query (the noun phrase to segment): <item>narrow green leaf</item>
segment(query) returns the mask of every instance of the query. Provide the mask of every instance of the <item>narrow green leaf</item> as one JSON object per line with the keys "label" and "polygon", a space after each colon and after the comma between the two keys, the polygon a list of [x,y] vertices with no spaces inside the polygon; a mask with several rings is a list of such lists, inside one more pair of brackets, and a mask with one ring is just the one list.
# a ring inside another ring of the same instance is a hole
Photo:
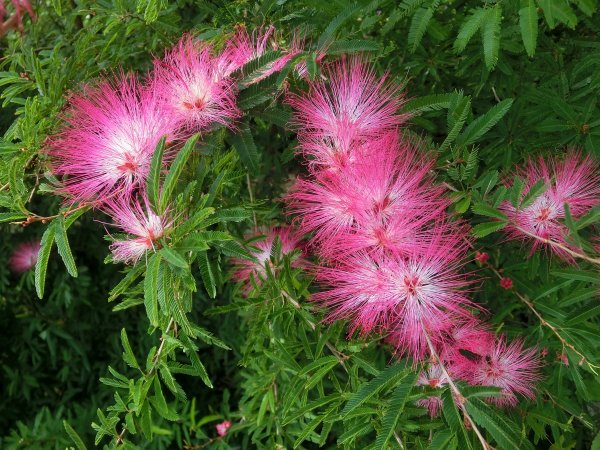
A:
{"label": "narrow green leaf", "polygon": [[565,321],[565,326],[572,327],[589,319],[596,316],[600,315],[600,304],[596,304],[589,307],[583,308],[576,311],[568,316]]}
{"label": "narrow green leaf", "polygon": [[154,407],[159,414],[164,418],[170,421],[174,421],[179,419],[176,413],[171,410],[168,406],[162,390],[159,379],[156,375],[154,378],[154,391],[155,395],[152,397],[151,402]]}
{"label": "narrow green leaf", "polygon": [[506,221],[507,217],[504,213],[483,203],[480,203],[473,205],[472,209],[474,213],[485,216],[490,217],[496,218],[502,221]]}
{"label": "narrow green leaf", "polygon": [[160,205],[158,213],[163,213],[168,204],[175,189],[177,183],[184,168],[186,163],[194,150],[199,137],[200,136],[197,134],[188,139],[173,161],[165,179],[160,197]]}
{"label": "narrow green leaf", "polygon": [[454,50],[459,53],[465,50],[468,43],[475,34],[481,27],[486,17],[486,10],[483,8],[478,8],[462,23],[457,37],[454,43]]}
{"label": "narrow green leaf", "polygon": [[376,41],[370,40],[346,40],[342,41],[337,41],[332,43],[327,49],[327,55],[346,54],[352,54],[360,52],[378,51],[380,49],[380,45]]}
{"label": "narrow green leaf", "polygon": [[160,178],[160,173],[161,173],[166,140],[166,137],[162,137],[159,141],[154,151],[152,158],[147,181],[147,191],[149,200],[151,205],[155,211],[159,211],[159,200]]}
{"label": "narrow green leaf", "polygon": [[475,225],[472,230],[473,235],[479,238],[484,237],[492,233],[500,230],[506,226],[507,222],[503,221],[501,222],[488,222]]}
{"label": "narrow green leaf", "polygon": [[18,212],[6,212],[4,213],[0,213],[0,223],[16,221],[24,220],[27,216],[22,213]]}
{"label": "narrow green leaf", "polygon": [[439,430],[433,437],[428,447],[427,446],[427,450],[447,450],[452,448],[450,444],[455,435],[449,430]]}
{"label": "narrow green leaf", "polygon": [[533,57],[535,53],[538,31],[538,20],[537,7],[535,4],[534,0],[525,0],[526,4],[524,7],[519,10],[519,25],[524,46],[529,57]]}
{"label": "narrow green leaf", "polygon": [[576,229],[580,230],[596,222],[600,221],[600,205],[594,207],[586,214],[576,221]]}
{"label": "narrow green leaf", "polygon": [[545,184],[544,180],[538,180],[529,190],[527,194],[524,197],[520,205],[520,209],[524,209],[532,205],[535,200],[547,189],[547,185]]}
{"label": "narrow green leaf", "polygon": [[382,426],[376,438],[375,450],[384,450],[386,447],[389,440],[395,431],[397,424],[404,409],[405,404],[417,378],[417,371],[409,373],[395,389],[389,401],[389,406],[385,412],[382,421]]}
{"label": "narrow green leaf", "polygon": [[393,384],[399,379],[405,376],[406,364],[402,363],[397,363],[388,367],[382,371],[374,378],[368,382],[362,384],[357,392],[351,396],[348,402],[342,411],[342,417],[346,417],[354,410],[363,404],[386,387]]}
{"label": "narrow green leaf", "polygon": [[66,420],[63,420],[63,425],[66,431],[70,438],[73,442],[78,450],[87,450],[87,448],[81,438]]}
{"label": "narrow green leaf", "polygon": [[420,8],[415,13],[412,18],[408,34],[408,45],[411,52],[414,53],[418,47],[426,31],[428,25],[432,17],[434,12],[432,8]]}
{"label": "narrow green leaf", "polygon": [[438,151],[442,152],[452,144],[462,129],[466,120],[466,119],[471,111],[471,101],[469,96],[461,96],[457,100],[456,106],[448,111],[448,124],[452,126],[447,136],[441,145]]}
{"label": "narrow green leaf", "polygon": [[437,94],[426,96],[418,97],[407,101],[402,108],[402,112],[406,113],[419,114],[423,112],[439,110],[444,109],[449,107],[451,99],[454,97],[455,93],[449,93],[445,94]]}
{"label": "narrow green leaf", "polygon": [[37,294],[40,299],[43,298],[45,286],[45,282],[49,258],[55,238],[55,222],[52,222],[48,227],[42,236],[40,249],[35,267],[35,285]]}
{"label": "narrow green leaf", "polygon": [[149,260],[146,269],[144,283],[144,303],[149,321],[153,327],[159,327],[158,295],[159,273],[161,266],[161,259],[159,254],[154,254]]}
{"label": "narrow green leaf", "polygon": [[206,251],[198,252],[198,261],[200,269],[201,276],[206,290],[210,298],[216,298],[216,283],[215,278],[211,264]]}
{"label": "narrow green leaf", "polygon": [[55,239],[59,255],[63,261],[68,272],[73,277],[78,277],[77,267],[70,248],[65,225],[65,220],[63,215],[59,215],[59,217],[55,219]]}
{"label": "narrow green leaf", "polygon": [[323,48],[327,44],[331,44],[333,41],[334,35],[337,29],[347,20],[364,7],[356,3],[352,3],[344,8],[328,25],[318,39],[316,47],[319,48]]}
{"label": "narrow green leaf", "polygon": [[442,394],[442,398],[443,402],[442,407],[444,417],[450,427],[458,436],[460,444],[459,448],[471,450],[473,449],[470,439],[465,428],[464,423],[460,415],[454,398],[450,390],[446,389]]}
{"label": "narrow green leaf", "polygon": [[248,122],[245,122],[239,126],[237,133],[229,137],[229,141],[238,154],[241,160],[250,172],[254,173],[259,170],[260,160],[260,155],[255,144]]}
{"label": "narrow green leaf", "polygon": [[130,345],[127,334],[125,328],[122,328],[121,333],[121,340],[124,351],[122,355],[124,361],[131,367],[136,369],[140,369],[140,367]]}
{"label": "narrow green leaf", "polygon": [[497,4],[487,10],[485,19],[482,25],[482,36],[484,56],[485,63],[489,71],[496,66],[498,59],[500,44],[500,27],[502,16],[502,9],[500,3],[495,3]]}
{"label": "narrow green leaf", "polygon": [[573,240],[578,247],[581,247],[582,245],[581,239],[579,235],[573,218],[568,203],[565,202],[563,206],[564,206],[565,218],[565,223],[570,233],[569,237]]}
{"label": "narrow green leaf", "polygon": [[188,269],[189,266],[185,258],[176,251],[168,247],[163,247],[159,252],[165,261],[166,261],[173,266],[184,269]]}
{"label": "narrow green leaf", "polygon": [[498,443],[500,448],[507,450],[533,450],[531,443],[524,439],[518,434],[519,426],[509,420],[507,416],[498,414],[482,401],[478,399],[472,398],[464,404],[468,412],[477,424],[488,431]]}
{"label": "narrow green leaf", "polygon": [[467,146],[475,142],[501,120],[508,111],[512,105],[514,99],[505,99],[494,106],[483,115],[471,122],[459,137],[456,144]]}
{"label": "narrow green leaf", "polygon": [[108,301],[111,302],[115,300],[119,296],[126,292],[129,287],[132,283],[136,281],[139,276],[141,275],[144,270],[144,265],[138,264],[129,270],[126,275],[110,292]]}

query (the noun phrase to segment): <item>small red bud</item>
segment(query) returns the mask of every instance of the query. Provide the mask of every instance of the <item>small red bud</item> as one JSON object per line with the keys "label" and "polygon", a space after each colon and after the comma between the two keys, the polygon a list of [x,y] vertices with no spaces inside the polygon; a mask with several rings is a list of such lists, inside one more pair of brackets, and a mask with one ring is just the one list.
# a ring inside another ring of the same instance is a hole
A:
{"label": "small red bud", "polygon": [[502,277],[500,281],[500,284],[502,288],[507,289],[507,290],[512,288],[513,286],[513,282],[511,278],[503,277]]}

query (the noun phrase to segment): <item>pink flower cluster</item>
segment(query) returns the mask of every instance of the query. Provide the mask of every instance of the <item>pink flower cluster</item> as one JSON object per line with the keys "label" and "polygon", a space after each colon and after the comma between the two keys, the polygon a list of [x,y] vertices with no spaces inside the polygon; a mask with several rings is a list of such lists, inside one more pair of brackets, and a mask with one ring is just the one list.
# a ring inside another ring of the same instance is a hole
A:
{"label": "pink flower cluster", "polygon": [[[54,174],[63,177],[64,183],[60,191],[71,202],[85,202],[100,208],[112,218],[115,225],[128,235],[126,239],[116,239],[111,246],[113,260],[136,264],[149,250],[155,249],[159,239],[165,235],[172,222],[167,211],[159,215],[151,209],[145,187],[154,151],[162,137],[167,140],[163,163],[168,164],[175,156],[186,139],[199,132],[206,132],[217,126],[235,127],[235,122],[242,114],[236,103],[237,85],[244,75],[244,66],[250,61],[277,47],[273,28],[251,35],[241,26],[219,52],[211,44],[186,35],[160,59],[155,59],[153,70],[141,81],[136,75],[120,73],[110,79],[104,79],[87,85],[71,96],[63,116],[64,124],[61,130],[51,138],[48,149]],[[247,84],[255,83],[279,70],[301,50],[294,44],[269,66],[251,77]]]}
{"label": "pink flower cluster", "polygon": [[565,205],[568,205],[572,218],[577,219],[589,212],[594,207],[600,205],[600,174],[598,163],[589,156],[584,157],[578,153],[569,153],[562,161],[556,158],[529,160],[525,166],[517,169],[516,173],[524,182],[520,202],[536,182],[543,181],[547,189],[530,204],[523,208],[516,208],[508,201],[504,202],[500,209],[507,215],[509,223],[506,228],[509,238],[524,241],[532,242],[532,252],[541,247],[545,247],[567,262],[574,262],[573,256],[567,250],[582,252],[574,243],[566,241],[569,231],[565,223]]}
{"label": "pink flower cluster", "polygon": [[[309,246],[322,262],[316,269],[316,278],[326,287],[312,298],[327,310],[326,321],[345,319],[350,321],[350,334],[374,333],[387,337],[398,355],[409,355],[416,361],[425,361],[434,356],[450,375],[474,385],[496,386],[501,389],[500,396],[489,399],[500,405],[517,404],[516,393],[533,398],[539,365],[534,349],[525,349],[519,339],[508,344],[505,337],[496,338],[478,319],[481,309],[468,298],[474,282],[463,270],[470,243],[468,226],[446,213],[450,203],[442,187],[433,181],[434,158],[423,151],[420,142],[402,135],[399,129],[408,117],[398,113],[403,99],[394,85],[376,76],[372,68],[359,58],[350,58],[323,65],[324,80],[311,81],[308,94],[289,97],[294,109],[300,152],[307,160],[308,176],[297,180],[287,197],[288,210],[294,217],[301,233],[311,235]],[[448,382],[437,362],[421,374],[418,384],[435,388]],[[441,400],[435,395],[421,402],[433,415],[437,413]]]}

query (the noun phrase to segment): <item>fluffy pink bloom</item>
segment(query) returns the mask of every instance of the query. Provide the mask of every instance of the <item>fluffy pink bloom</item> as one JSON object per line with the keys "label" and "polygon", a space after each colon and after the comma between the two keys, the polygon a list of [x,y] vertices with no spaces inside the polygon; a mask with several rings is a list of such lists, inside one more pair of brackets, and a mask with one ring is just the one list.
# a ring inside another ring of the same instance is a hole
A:
{"label": "fluffy pink bloom", "polygon": [[37,240],[38,241],[25,242],[18,245],[14,250],[9,260],[9,266],[12,271],[16,273],[23,273],[29,270],[35,266],[38,259],[38,255],[41,245],[41,241]]}
{"label": "fluffy pink bloom", "polygon": [[314,300],[324,305],[330,310],[327,320],[351,319],[351,333],[358,329],[363,335],[376,329],[380,332],[393,331],[393,340],[400,353],[408,353],[416,359],[422,358],[428,351],[423,328],[436,341],[442,331],[451,327],[456,318],[469,316],[468,307],[473,306],[464,289],[472,283],[465,274],[459,273],[468,246],[461,231],[447,236],[433,232],[428,241],[424,241],[420,248],[415,248],[405,256],[391,254],[374,257],[365,253],[357,254],[342,260],[337,266],[330,268],[320,268],[317,274],[318,279],[332,288],[314,295]]}
{"label": "fluffy pink bloom", "polygon": [[565,215],[564,210],[564,203],[569,205],[571,215],[575,218],[582,216],[593,207],[600,204],[600,174],[597,163],[589,156],[583,157],[577,152],[569,153],[562,161],[556,158],[529,160],[523,168],[517,170],[517,175],[523,178],[525,186],[522,192],[526,193],[538,180],[542,180],[546,185],[546,191],[536,198],[532,204],[522,209],[517,209],[509,202],[504,202],[500,209],[506,213],[510,222],[506,229],[510,238],[532,242],[532,252],[544,245],[564,260],[571,261],[572,257],[562,249],[534,238],[533,236],[559,243],[573,249],[573,245],[566,242],[565,237],[568,233],[568,229],[563,223]]}
{"label": "fluffy pink bloom", "polygon": [[487,354],[494,345],[495,338],[488,328],[480,322],[474,317],[470,317],[463,321],[457,321],[443,336],[438,342],[438,353],[452,376],[457,378],[468,379],[482,355]]}
{"label": "fluffy pink bloom", "polygon": [[95,86],[87,86],[83,91],[72,96],[64,118],[66,123],[61,131],[51,140],[49,152],[53,159],[53,167],[55,175],[66,175],[64,190],[73,200],[105,200],[119,190],[119,195],[128,195],[134,188],[144,185],[154,150],[161,137],[174,138],[172,117],[164,112],[157,97],[152,90],[143,88],[133,76],[121,74],[112,82],[104,81]]}
{"label": "fluffy pink bloom", "polygon": [[144,201],[145,207],[142,206],[138,200],[119,199],[110,201],[104,206],[105,211],[113,220],[116,226],[117,226],[130,236],[126,239],[116,239],[110,246],[114,261],[123,262],[127,264],[135,264],[149,251],[157,250],[155,242],[162,237],[166,229],[171,225],[166,218],[156,215],[151,209],[147,200]]}
{"label": "fluffy pink bloom", "polygon": [[[447,377],[444,375],[442,367],[438,364],[431,365],[428,369],[427,369],[420,372],[416,385],[423,386],[435,389],[441,388],[448,383]],[[443,403],[441,397],[438,395],[432,395],[424,399],[421,399],[416,402],[417,405],[428,409],[430,417],[435,417],[438,415]]]}
{"label": "fluffy pink bloom", "polygon": [[[277,237],[281,244],[281,254],[286,255],[295,251],[301,249],[301,235],[296,232],[291,228],[286,226],[272,228],[268,231],[265,238],[254,242],[250,245],[255,248],[249,252],[256,258],[256,261],[236,258],[231,259],[235,266],[235,270],[232,277],[236,281],[245,283],[244,290],[247,293],[252,289],[251,278],[258,283],[266,276],[266,267],[271,264],[270,259],[273,255],[274,245]],[[301,267],[307,263],[301,256],[292,261],[292,267]],[[260,234],[253,237],[260,237]]]}
{"label": "fluffy pink bloom", "polygon": [[464,374],[466,379],[472,384],[486,386],[494,386],[502,389],[500,397],[493,397],[488,400],[500,406],[515,406],[518,402],[517,393],[529,398],[534,398],[534,384],[540,377],[539,373],[540,363],[535,348],[524,349],[521,340],[515,340],[508,345],[505,338],[501,337],[498,341],[484,352],[469,372]]}
{"label": "fluffy pink bloom", "polygon": [[218,59],[218,63],[219,71],[223,77],[228,77],[252,60],[259,58],[264,55],[270,50],[274,51],[278,50],[282,51],[282,55],[271,62],[262,66],[259,73],[254,73],[251,80],[245,83],[248,85],[254,84],[259,82],[273,74],[282,70],[289,61],[302,52],[304,42],[298,37],[294,37],[288,49],[281,49],[277,42],[277,38],[275,29],[272,25],[264,29],[255,30],[250,36],[245,27],[238,27],[235,34],[228,42]]}
{"label": "fluffy pink bloom", "polygon": [[222,76],[219,67],[219,60],[215,55],[212,47],[208,44],[195,39],[191,36],[186,34],[181,39],[165,56],[161,61],[156,59],[151,77],[151,88],[156,92],[160,99],[164,114],[173,116],[177,124],[192,132],[203,130],[216,123],[228,125],[242,114],[235,104],[235,83],[231,78]]}
{"label": "fluffy pink bloom", "polygon": [[407,151],[400,152],[397,139],[389,136],[380,140],[366,152],[358,153],[355,161],[336,172],[319,172],[310,180],[298,180],[287,198],[289,211],[298,215],[301,233],[314,233],[313,244],[317,246],[321,255],[329,258],[333,255],[346,254],[363,250],[404,252],[417,245],[419,231],[429,222],[444,216],[444,209],[448,203],[441,195],[443,191],[432,184],[428,172],[432,164],[430,160],[417,157]]}
{"label": "fluffy pink bloom", "polygon": [[226,435],[228,430],[231,426],[232,425],[230,421],[226,420],[214,426],[219,436],[224,436]]}
{"label": "fluffy pink bloom", "polygon": [[392,130],[405,121],[407,117],[396,112],[402,103],[397,91],[397,87],[391,84],[386,84],[385,77],[379,78],[370,67],[359,58],[354,57],[326,65],[323,71],[330,83],[318,79],[310,83],[310,92],[306,95],[291,95],[288,102],[296,111],[294,122],[298,129],[299,139],[307,140],[325,141],[330,148],[344,152],[357,140],[376,138],[388,130]]}

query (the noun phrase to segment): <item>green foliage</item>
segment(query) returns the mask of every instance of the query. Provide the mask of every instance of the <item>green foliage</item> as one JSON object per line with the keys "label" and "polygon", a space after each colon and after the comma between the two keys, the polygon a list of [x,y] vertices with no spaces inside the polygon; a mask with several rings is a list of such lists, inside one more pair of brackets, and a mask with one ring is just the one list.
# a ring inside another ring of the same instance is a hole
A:
{"label": "green foliage", "polygon": [[[530,206],[548,187],[538,182],[529,191],[511,171],[515,164],[570,147],[600,157],[600,45],[596,0],[512,0],[508,1],[372,0],[345,2],[247,0],[206,2],[153,0],[79,1],[33,2],[39,20],[3,37],[0,83],[2,137],[0,143],[0,253],[8,257],[18,242],[41,238],[42,246],[35,269],[22,275],[11,274],[6,264],[0,265],[0,326],[4,343],[0,356],[0,447],[10,449],[118,448],[367,449],[481,449],[468,415],[494,449],[596,449],[599,444],[599,285],[597,265],[582,259],[576,267],[506,241],[501,231],[509,222],[499,207],[504,200],[521,209]],[[251,279],[248,293],[231,280],[232,258],[249,259],[254,240],[245,238],[250,231],[285,222],[280,200],[293,178],[305,170],[293,156],[294,137],[286,127],[291,115],[282,94],[306,90],[306,81],[294,74],[294,64],[304,60],[310,80],[321,77],[318,56],[324,51],[329,59],[358,52],[405,86],[406,100],[401,109],[412,116],[405,133],[436,153],[435,177],[451,191],[454,213],[471,224],[475,250],[489,253],[491,266],[468,265],[481,272],[481,286],[473,291],[473,300],[488,310],[493,327],[547,352],[536,401],[523,401],[514,412],[500,409],[481,401],[498,394],[494,389],[458,386],[465,398],[461,405],[448,387],[435,391],[416,383],[420,366],[391,355],[391,347],[381,339],[347,336],[344,322],[325,324],[308,299],[318,288],[309,272],[291,264],[300,255],[273,251],[261,279]],[[152,160],[147,185],[151,206],[158,212],[167,211],[178,223],[137,266],[109,265],[104,215],[87,205],[62,203],[53,193],[61,181],[52,176],[44,143],[58,128],[67,95],[93,79],[123,69],[145,73],[156,56],[190,30],[220,46],[240,23],[251,32],[272,22],[279,31],[278,40],[287,45],[299,34],[306,37],[306,49],[277,74],[255,82],[281,53],[271,49],[244,67],[237,101],[245,116],[233,130],[221,128],[190,139],[169,164],[163,160],[169,144],[161,140]],[[566,206],[567,239],[595,256],[600,208],[576,219]],[[442,398],[441,414],[433,419],[416,402],[433,394]],[[513,279],[517,293],[499,288],[497,274]],[[224,438],[217,435],[214,426],[225,419],[234,423]]]}

